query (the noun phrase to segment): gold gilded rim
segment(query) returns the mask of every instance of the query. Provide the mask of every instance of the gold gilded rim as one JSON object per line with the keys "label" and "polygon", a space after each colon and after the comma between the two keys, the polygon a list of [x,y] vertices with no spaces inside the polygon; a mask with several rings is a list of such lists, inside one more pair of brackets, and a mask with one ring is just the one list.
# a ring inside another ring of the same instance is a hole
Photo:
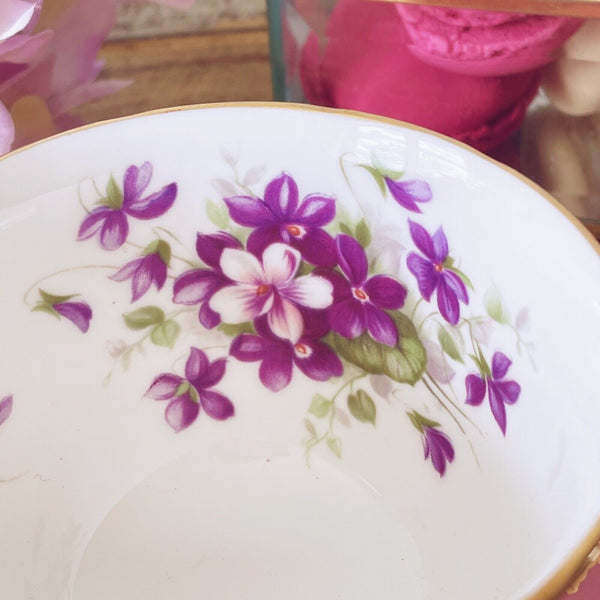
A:
{"label": "gold gilded rim", "polygon": [[[338,115],[363,120],[372,121],[415,131],[438,138],[482,159],[515,177],[545,199],[569,221],[587,241],[600,257],[600,244],[585,226],[557,200],[541,187],[517,171],[495,160],[465,144],[442,134],[411,124],[385,117],[350,110],[328,108],[294,103],[274,102],[224,102],[222,103],[202,104],[159,109],[128,116],[93,123],[55,135],[18,149],[0,157],[0,161],[4,161],[38,146],[54,140],[74,135],[87,130],[142,117],[186,111],[190,112],[202,109],[227,108],[267,108],[281,110],[291,110]],[[580,578],[595,548],[600,545],[600,518],[578,547],[534,594],[520,600],[553,600],[569,589],[572,582]]]}

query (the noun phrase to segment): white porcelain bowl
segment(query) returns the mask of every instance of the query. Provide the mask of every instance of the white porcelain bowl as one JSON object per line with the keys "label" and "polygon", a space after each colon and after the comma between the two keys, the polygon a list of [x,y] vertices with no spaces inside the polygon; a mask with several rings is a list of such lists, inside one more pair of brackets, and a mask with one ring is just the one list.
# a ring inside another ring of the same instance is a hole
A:
{"label": "white porcelain bowl", "polygon": [[559,594],[600,536],[600,258],[598,245],[548,197],[521,177],[458,144],[425,131],[368,116],[288,106],[229,105],[155,113],[75,131],[12,154],[0,161],[0,332],[0,588],[10,600],[348,599],[473,600],[544,600]]}

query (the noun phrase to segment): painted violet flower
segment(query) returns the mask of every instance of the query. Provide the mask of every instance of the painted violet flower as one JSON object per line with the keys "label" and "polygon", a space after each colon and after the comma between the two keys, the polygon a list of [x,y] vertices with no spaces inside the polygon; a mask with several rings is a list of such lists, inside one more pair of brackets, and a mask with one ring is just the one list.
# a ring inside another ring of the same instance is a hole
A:
{"label": "painted violet flower", "polygon": [[10,417],[12,411],[13,403],[13,395],[8,395],[0,400],[0,426]]}
{"label": "painted violet flower", "polygon": [[444,476],[447,467],[447,463],[452,463],[455,456],[455,452],[451,442],[447,435],[441,431],[440,424],[425,417],[416,411],[407,414],[413,425],[422,435],[425,460],[430,459],[435,469],[440,476]]}
{"label": "painted violet flower", "polygon": [[460,316],[460,310],[459,301],[468,304],[469,300],[466,287],[461,278],[451,266],[451,260],[448,256],[448,246],[447,239],[441,227],[431,236],[421,225],[409,220],[409,226],[412,239],[424,257],[414,252],[409,255],[407,261],[408,268],[416,278],[420,292],[424,299],[429,302],[433,293],[437,289],[437,302],[439,310],[445,320],[454,326],[458,323]]}
{"label": "painted violet flower", "polygon": [[294,365],[308,377],[317,381],[325,381],[332,377],[341,376],[343,372],[342,363],[333,350],[320,339],[329,331],[325,315],[321,312],[305,313],[305,327],[301,338],[295,343],[279,338],[272,333],[264,316],[255,320],[255,327],[258,335],[242,334],[236,337],[231,344],[230,354],[240,361],[249,362],[260,361],[259,377],[263,385],[274,392],[279,391],[287,386],[291,380]]}
{"label": "painted violet flower", "polygon": [[297,184],[290,175],[283,173],[268,184],[265,190],[264,199],[248,196],[236,196],[225,199],[232,219],[240,225],[257,228],[248,236],[247,249],[259,258],[270,244],[282,241],[300,251],[304,260],[314,265],[323,266],[334,266],[336,262],[335,248],[333,238],[321,228],[331,222],[335,215],[335,202],[333,198],[319,194],[309,194],[300,204]]}
{"label": "painted violet flower", "polygon": [[430,201],[432,197],[432,192],[428,183],[422,180],[416,180],[396,181],[386,176],[384,180],[387,187],[392,196],[397,203],[404,208],[412,212],[418,213],[422,212],[417,203],[425,203]]}
{"label": "painted violet flower", "polygon": [[187,428],[196,420],[202,408],[209,417],[218,420],[224,420],[233,416],[235,411],[232,403],[227,397],[211,388],[220,382],[225,373],[226,359],[220,359],[210,362],[206,355],[202,350],[192,347],[185,368],[185,378],[169,373],[164,373],[157,376],[146,393],[146,397],[156,400],[169,400],[164,416],[167,422],[177,433]]}
{"label": "painted violet flower", "polygon": [[36,311],[45,312],[54,316],[59,319],[63,317],[71,321],[79,328],[81,332],[86,333],[89,329],[90,321],[93,315],[91,307],[85,302],[78,301],[74,302],[70,300],[76,296],[74,295],[59,296],[47,293],[43,290],[39,289],[40,299],[31,311]]}
{"label": "painted violet flower", "polygon": [[150,288],[153,282],[157,290],[161,290],[167,278],[167,270],[170,260],[171,250],[169,244],[161,240],[157,240],[149,245],[144,251],[144,255],[141,257],[129,262],[116,273],[109,277],[110,279],[121,282],[131,278],[132,296],[132,303],[141,298]]}
{"label": "painted violet flower", "polygon": [[341,233],[336,239],[337,257],[343,276],[336,272],[330,271],[326,275],[334,285],[334,303],[329,312],[330,325],[334,331],[346,338],[355,338],[367,330],[372,338],[377,342],[391,346],[397,345],[398,339],[397,327],[384,309],[397,310],[403,306],[407,292],[405,287],[392,277],[384,275],[368,276],[368,264],[364,250],[354,238]]}
{"label": "painted violet flower", "polygon": [[118,187],[113,178],[109,181],[106,197],[101,200],[101,206],[95,209],[85,218],[80,227],[78,235],[79,240],[88,239],[99,233],[101,246],[106,250],[116,250],[125,243],[129,230],[128,217],[145,220],[157,218],[167,212],[174,203],[177,192],[177,183],[170,183],[159,191],[144,197],[142,197],[151,180],[153,169],[149,162],[145,162],[141,167],[131,166],[127,169],[124,178],[123,193]]}
{"label": "painted violet flower", "polygon": [[236,249],[224,248],[220,261],[221,271],[235,284],[224,287],[216,292],[209,301],[210,308],[218,313],[225,323],[239,324],[254,320],[258,316],[266,314],[269,326],[275,335],[295,343],[300,339],[304,326],[302,316],[298,304],[307,308],[322,309],[327,308],[332,303],[332,284],[324,278],[316,275],[295,277],[301,262],[300,252],[282,243],[275,243],[266,248],[262,256],[262,263],[251,253]]}
{"label": "painted violet flower", "polygon": [[224,248],[242,249],[242,245],[237,239],[225,232],[220,232],[213,234],[197,234],[196,249],[199,258],[211,268],[205,269],[195,269],[187,272],[178,277],[174,284],[173,293],[173,302],[190,306],[200,304],[199,321],[205,328],[210,329],[220,324],[221,320],[219,314],[212,310],[209,305],[209,301],[218,290],[234,283],[221,272],[220,262]]}
{"label": "painted violet flower", "polygon": [[512,362],[508,357],[501,352],[495,352],[492,358],[492,366],[491,371],[483,355],[479,351],[479,356],[476,360],[480,375],[472,374],[468,375],[465,380],[467,397],[466,403],[473,406],[481,405],[485,397],[487,388],[489,402],[492,413],[502,432],[506,434],[507,419],[505,405],[512,405],[516,403],[522,389],[516,381],[504,379]]}

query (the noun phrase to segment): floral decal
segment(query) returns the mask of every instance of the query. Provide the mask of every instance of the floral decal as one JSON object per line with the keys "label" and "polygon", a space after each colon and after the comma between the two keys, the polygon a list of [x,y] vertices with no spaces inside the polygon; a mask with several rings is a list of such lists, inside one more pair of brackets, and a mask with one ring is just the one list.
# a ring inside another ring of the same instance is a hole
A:
{"label": "floral decal", "polygon": [[[512,363],[493,334],[502,327],[516,340],[516,353],[532,350],[522,337],[529,317],[523,308],[513,321],[497,290],[491,286],[484,298],[485,314],[474,314],[470,307],[475,288],[452,255],[445,229],[416,221],[435,197],[430,184],[378,165],[354,163],[356,176],[371,177],[381,192],[380,201],[396,211],[395,222],[379,226],[366,215],[354,217],[329,193],[320,191],[301,194],[297,181],[286,171],[274,177],[256,192],[250,188],[262,180],[266,169],[256,167],[240,178],[235,158],[223,154],[233,173],[231,180],[214,180],[219,199],[206,201],[206,216],[217,230],[205,231],[202,222],[193,240],[182,241],[159,224],[142,228],[139,222],[159,219],[174,206],[178,192],[176,182],[149,193],[154,167],[148,162],[125,169],[122,186],[111,176],[93,211],[80,201],[87,212],[75,237],[80,241],[96,238],[102,250],[115,251],[124,246],[135,248],[135,257],[115,265],[87,265],[82,268],[106,269],[107,285],[129,286],[132,309],[122,315],[124,326],[138,338],[131,344],[121,340],[111,342],[108,350],[115,363],[104,384],[108,385],[117,365],[127,371],[136,351],[142,351],[147,343],[167,351],[181,343],[181,332],[216,341],[211,346],[185,345],[185,367],[177,360],[149,383],[145,398],[165,403],[165,421],[177,433],[191,428],[203,413],[217,422],[232,419],[244,398],[227,395],[228,368],[237,363],[255,365],[256,381],[270,392],[279,393],[296,380],[319,381],[321,393],[299,401],[307,404],[305,449],[308,457],[320,445],[341,459],[343,440],[337,427],[377,427],[382,402],[400,405],[417,432],[425,459],[440,477],[448,474],[450,466],[464,449],[455,435],[469,439],[482,430],[469,413],[488,397],[491,413],[476,413],[507,435],[507,405],[515,405],[521,394],[520,384],[506,376]],[[82,332],[88,332],[93,313],[89,304],[73,295],[54,295],[38,287],[45,280],[57,281],[61,274],[80,267],[68,267],[35,283],[24,296],[33,310],[69,320]],[[402,391],[418,386],[430,401],[407,400]],[[148,295],[159,294],[170,305],[137,304]],[[11,396],[0,402],[0,424],[10,410]],[[350,193],[354,193],[343,156],[339,162]],[[465,383],[464,391],[455,392],[454,383],[462,371]],[[33,302],[28,297],[36,290],[40,298]]]}

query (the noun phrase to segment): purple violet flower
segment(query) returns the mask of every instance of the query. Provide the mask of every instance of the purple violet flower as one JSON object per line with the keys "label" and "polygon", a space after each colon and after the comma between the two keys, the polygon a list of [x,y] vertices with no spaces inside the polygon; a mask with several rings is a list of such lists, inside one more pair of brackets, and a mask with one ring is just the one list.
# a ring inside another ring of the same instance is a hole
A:
{"label": "purple violet flower", "polygon": [[195,269],[184,273],[175,280],[173,291],[173,303],[191,306],[200,304],[199,315],[199,321],[206,329],[211,329],[222,323],[219,314],[212,310],[208,304],[215,292],[233,282],[224,275],[220,267],[220,261],[222,253],[225,248],[241,249],[242,245],[237,239],[225,232],[219,232],[214,234],[197,234],[196,249],[199,258],[211,268],[205,269]]}
{"label": "purple violet flower", "polygon": [[221,359],[211,362],[202,350],[192,347],[185,368],[185,378],[169,373],[162,373],[155,378],[145,396],[155,400],[168,400],[169,402],[165,411],[165,420],[177,433],[187,428],[197,419],[201,408],[205,411],[208,416],[217,420],[224,420],[234,416],[235,410],[233,405],[227,397],[220,393],[210,389],[221,381],[225,373],[226,359]]}
{"label": "purple violet flower", "polygon": [[177,183],[170,183],[159,191],[142,198],[152,176],[153,168],[149,162],[144,162],[141,167],[130,166],[124,175],[123,193],[114,185],[109,184],[107,192],[107,198],[103,200],[103,205],[95,209],[83,220],[78,233],[78,240],[86,240],[99,233],[100,243],[105,250],[116,250],[125,243],[129,230],[128,217],[145,220],[153,219],[162,215],[170,209],[175,200],[177,192]]}
{"label": "purple violet flower", "polygon": [[430,458],[435,469],[441,477],[445,475],[447,463],[453,462],[455,454],[450,440],[447,435],[437,428],[424,426],[423,431],[424,456],[426,460]]}
{"label": "purple violet flower", "polygon": [[318,271],[331,281],[334,287],[334,301],[328,313],[331,327],[335,332],[347,338],[355,338],[367,330],[372,338],[377,342],[391,346],[397,345],[398,335],[396,326],[384,309],[397,310],[403,306],[407,292],[405,287],[392,277],[384,275],[375,275],[368,278],[368,264],[364,250],[353,237],[340,233],[336,239],[337,257],[343,276],[335,271]]}
{"label": "purple violet flower", "polygon": [[432,197],[432,192],[429,184],[422,180],[417,180],[395,181],[389,177],[385,176],[384,180],[387,187],[392,196],[399,205],[412,212],[418,213],[422,212],[417,203],[425,203],[430,201]]}
{"label": "purple violet flower", "polygon": [[62,302],[60,303],[52,304],[51,307],[57,313],[71,321],[84,333],[88,331],[91,319],[93,315],[91,307],[85,302]]}
{"label": "purple violet flower", "polygon": [[507,423],[505,405],[512,405],[516,403],[522,389],[516,381],[504,379],[512,362],[503,352],[495,352],[492,358],[492,366],[491,371],[481,352],[477,361],[480,375],[470,374],[465,378],[466,392],[467,396],[465,402],[470,405],[475,406],[481,405],[485,397],[487,389],[490,406],[493,416],[505,436]]}
{"label": "purple violet flower", "polygon": [[0,426],[10,417],[12,411],[13,403],[13,395],[8,395],[0,400]]}
{"label": "purple violet flower", "polygon": [[335,202],[333,198],[319,194],[309,194],[300,204],[297,184],[291,176],[284,172],[278,177],[274,179],[266,186],[264,199],[248,196],[236,196],[225,199],[232,219],[240,225],[256,228],[248,238],[247,249],[259,258],[268,246],[277,242],[283,242],[300,251],[304,260],[316,266],[336,266],[336,256],[333,238],[321,228],[333,220],[335,213]]}
{"label": "purple violet flower", "polygon": [[273,333],[280,338],[287,339],[294,343],[300,339],[303,329],[303,319],[298,305],[308,308],[321,309],[329,307],[332,301],[332,285],[327,279],[313,274],[295,277],[302,259],[299,251],[282,243],[273,243],[265,249],[262,256],[262,263],[251,253],[231,248],[225,248],[221,254],[220,265],[223,274],[234,283],[216,291],[209,302],[209,307],[218,314],[225,323],[238,324],[248,322],[263,314],[267,315],[269,325]]}
{"label": "purple violet flower", "polygon": [[429,302],[433,293],[437,289],[437,302],[440,313],[446,321],[453,325],[458,323],[460,316],[460,310],[459,301],[468,304],[469,300],[466,287],[461,278],[448,266],[448,246],[447,239],[441,226],[432,236],[422,226],[412,221],[408,221],[412,239],[419,250],[424,254],[425,258],[413,252],[408,256],[407,263],[409,269],[417,279],[419,290],[424,299]]}
{"label": "purple violet flower", "polygon": [[165,242],[160,240],[149,245],[144,251],[144,256],[138,258],[128,263],[124,266],[116,273],[110,276],[110,279],[121,282],[131,278],[132,298],[132,303],[141,298],[150,288],[153,282],[157,290],[162,289],[166,280],[171,251],[169,245]]}
{"label": "purple violet flower", "polygon": [[278,392],[290,383],[294,365],[308,377],[317,381],[325,381],[332,377],[342,376],[343,367],[339,358],[331,348],[320,339],[329,331],[326,315],[322,312],[312,311],[304,314],[305,327],[301,338],[295,343],[279,338],[272,333],[264,316],[255,320],[255,327],[258,335],[241,334],[232,341],[230,355],[241,361],[248,362],[260,361],[259,377],[263,385],[274,392]]}

